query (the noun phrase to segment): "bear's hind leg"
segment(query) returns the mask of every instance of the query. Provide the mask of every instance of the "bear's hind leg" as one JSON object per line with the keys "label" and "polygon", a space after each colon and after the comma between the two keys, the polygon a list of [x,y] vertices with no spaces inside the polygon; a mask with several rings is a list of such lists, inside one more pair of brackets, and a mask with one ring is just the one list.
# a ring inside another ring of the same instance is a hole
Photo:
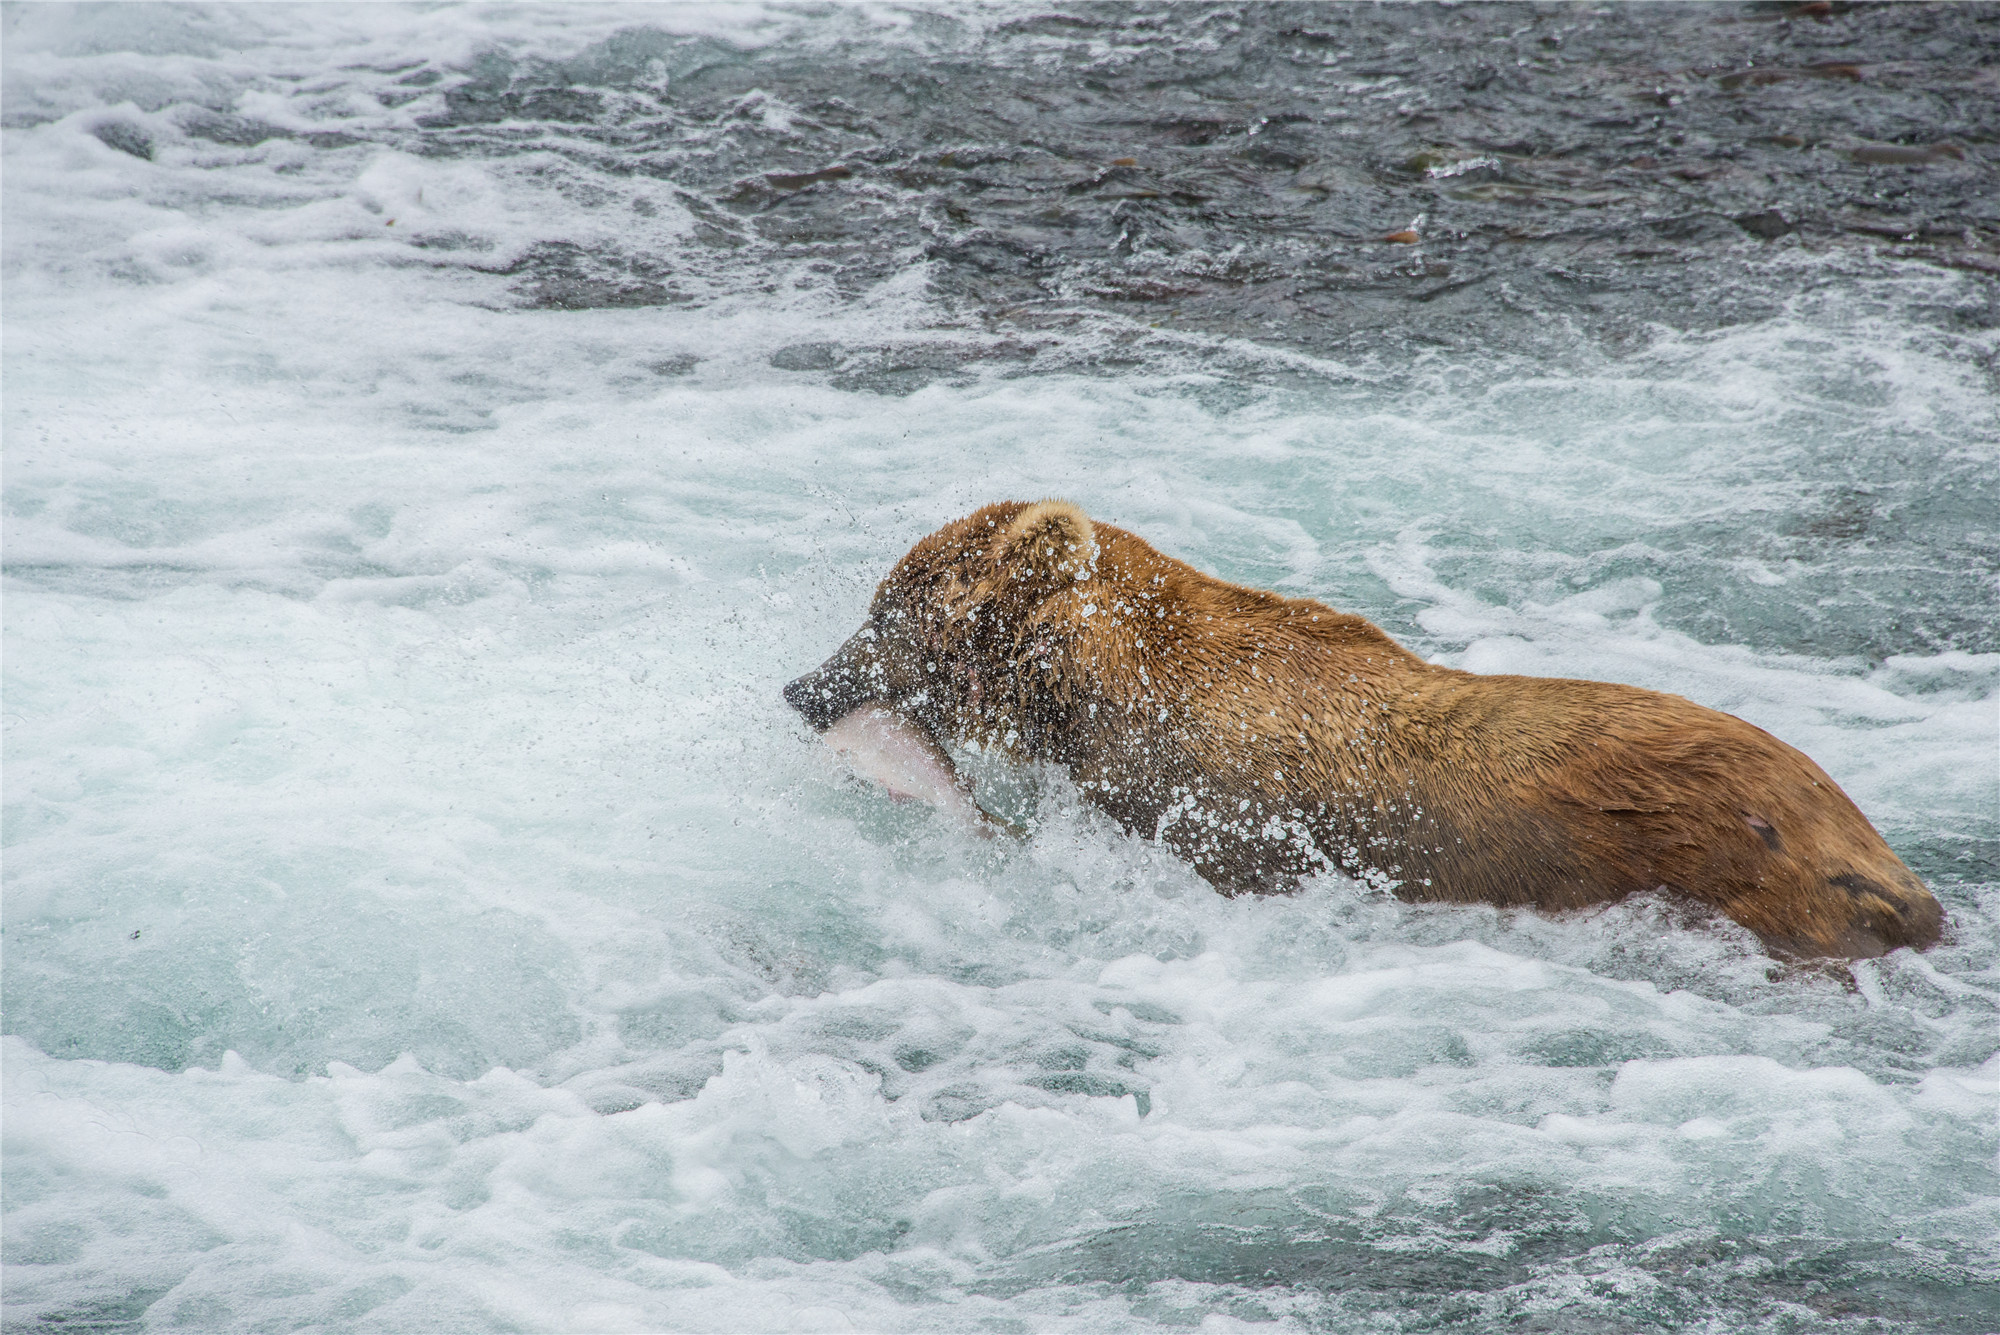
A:
{"label": "bear's hind leg", "polygon": [[1898,862],[1895,867],[1841,872],[1825,877],[1804,869],[1800,882],[1781,894],[1761,893],[1746,901],[1723,905],[1730,916],[1757,933],[1773,955],[1872,958],[1906,946],[1921,950],[1938,942],[1943,926],[1943,908],[1920,880]]}

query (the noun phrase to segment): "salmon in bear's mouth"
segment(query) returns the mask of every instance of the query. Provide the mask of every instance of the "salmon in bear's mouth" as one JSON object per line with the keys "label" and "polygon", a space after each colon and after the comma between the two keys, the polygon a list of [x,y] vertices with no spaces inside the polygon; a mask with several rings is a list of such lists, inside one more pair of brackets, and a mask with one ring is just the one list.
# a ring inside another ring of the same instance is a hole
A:
{"label": "salmon in bear's mouth", "polygon": [[822,731],[823,739],[834,748],[856,775],[879,785],[895,799],[923,801],[964,827],[989,836],[997,830],[997,824],[974,803],[967,786],[944,750],[919,723],[903,713],[871,702],[847,712]]}

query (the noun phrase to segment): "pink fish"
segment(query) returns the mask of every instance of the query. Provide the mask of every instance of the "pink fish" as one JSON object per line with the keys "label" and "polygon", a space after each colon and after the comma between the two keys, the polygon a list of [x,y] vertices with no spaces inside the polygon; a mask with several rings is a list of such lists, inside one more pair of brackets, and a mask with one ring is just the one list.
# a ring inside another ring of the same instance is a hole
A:
{"label": "pink fish", "polygon": [[975,804],[947,754],[920,726],[899,712],[867,704],[844,715],[825,730],[822,738],[840,754],[854,773],[885,788],[894,799],[924,801],[966,828],[990,837],[998,825]]}

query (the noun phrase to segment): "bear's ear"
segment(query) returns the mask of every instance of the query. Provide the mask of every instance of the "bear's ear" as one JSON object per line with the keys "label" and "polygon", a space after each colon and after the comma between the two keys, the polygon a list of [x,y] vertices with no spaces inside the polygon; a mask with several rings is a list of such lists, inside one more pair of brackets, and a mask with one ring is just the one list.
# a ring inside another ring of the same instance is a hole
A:
{"label": "bear's ear", "polygon": [[997,563],[1012,585],[1025,592],[1031,589],[1043,597],[1094,575],[1098,552],[1093,524],[1080,508],[1066,501],[1046,500],[1025,506],[1006,527],[996,548]]}

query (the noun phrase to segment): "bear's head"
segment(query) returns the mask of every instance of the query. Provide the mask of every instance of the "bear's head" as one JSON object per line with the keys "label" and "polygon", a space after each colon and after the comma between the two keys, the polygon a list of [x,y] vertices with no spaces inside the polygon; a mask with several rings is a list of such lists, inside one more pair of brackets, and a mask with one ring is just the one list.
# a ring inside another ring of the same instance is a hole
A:
{"label": "bear's head", "polygon": [[879,585],[865,625],[822,665],[786,686],[785,698],[820,732],[862,705],[886,706],[914,719],[939,741],[969,737],[989,738],[1011,745],[1031,739],[1054,721],[1047,716],[1062,696],[1054,661],[1098,571],[1098,543],[1092,522],[1079,508],[1066,502],[1047,500],[1032,504],[1009,502],[990,505],[920,540]]}

